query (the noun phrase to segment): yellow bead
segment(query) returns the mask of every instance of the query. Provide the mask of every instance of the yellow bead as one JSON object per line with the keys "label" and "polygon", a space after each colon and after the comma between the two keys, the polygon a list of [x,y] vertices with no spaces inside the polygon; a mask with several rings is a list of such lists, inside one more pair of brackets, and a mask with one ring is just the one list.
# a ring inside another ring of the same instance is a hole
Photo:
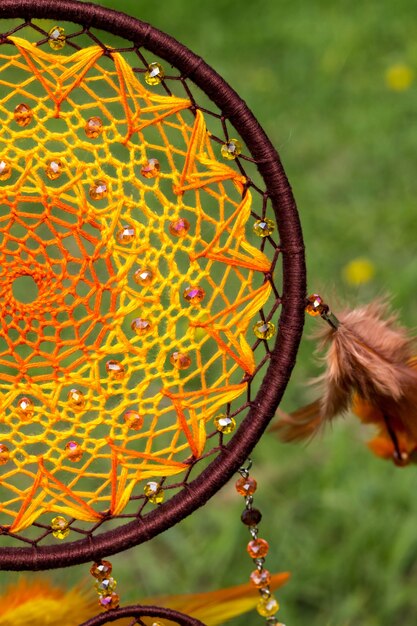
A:
{"label": "yellow bead", "polygon": [[154,178],[158,176],[160,172],[160,165],[159,161],[155,158],[152,158],[148,160],[146,164],[142,166],[141,171],[141,175],[149,179]]}
{"label": "yellow bead", "polygon": [[0,465],[5,465],[9,460],[10,456],[10,452],[8,447],[4,444],[0,444]]}
{"label": "yellow bead", "polygon": [[102,595],[108,595],[112,592],[114,591],[117,586],[117,582],[114,578],[110,577],[106,577],[98,581],[95,585],[96,590]]}
{"label": "yellow bead", "polygon": [[183,296],[188,303],[193,304],[198,304],[204,299],[205,295],[205,291],[201,287],[195,286],[190,286],[183,291]]}
{"label": "yellow bead", "polygon": [[91,185],[89,192],[91,199],[96,200],[100,200],[104,198],[108,195],[108,187],[106,182],[102,180],[97,180]]}
{"label": "yellow bead", "polygon": [[65,447],[66,453],[67,458],[72,462],[77,462],[81,460],[83,455],[83,451],[81,447],[77,442],[71,441],[67,443]]}
{"label": "yellow bead", "polygon": [[325,311],[325,307],[322,297],[317,294],[313,294],[308,297],[308,303],[306,307],[306,313],[313,317],[319,316]]}
{"label": "yellow bead", "polygon": [[9,162],[5,160],[0,160],[0,180],[3,181],[7,180],[11,177],[12,171],[12,170],[11,166]]}
{"label": "yellow bead", "polygon": [[55,538],[62,540],[66,538],[70,532],[69,525],[68,521],[64,517],[60,516],[56,516],[56,517],[52,519],[51,524],[52,533]]}
{"label": "yellow bead", "polygon": [[152,86],[160,84],[165,76],[164,69],[158,62],[154,62],[148,65],[148,69],[145,74],[145,81],[148,85]]}
{"label": "yellow bead", "polygon": [[91,139],[95,139],[99,137],[103,130],[103,123],[101,118],[95,116],[88,119],[85,125],[84,130],[87,137]]}
{"label": "yellow bead", "polygon": [[34,412],[34,405],[31,399],[26,397],[23,397],[18,400],[17,405],[17,411],[20,416],[24,419],[32,419]]}
{"label": "yellow bead", "polygon": [[218,415],[214,421],[215,426],[218,431],[224,434],[230,434],[235,430],[236,426],[236,422],[234,418],[224,415]]}
{"label": "yellow bead", "polygon": [[110,377],[116,380],[122,380],[125,374],[125,369],[123,364],[116,360],[110,360],[106,362],[106,370]]}
{"label": "yellow bead", "polygon": [[124,226],[117,234],[116,238],[118,243],[124,245],[131,243],[134,239],[136,234],[134,228],[130,226]]}
{"label": "yellow bead", "polygon": [[153,279],[154,278],[153,273],[150,269],[146,268],[141,268],[137,270],[136,270],[134,274],[134,279],[137,284],[141,286],[148,286],[152,283]]}
{"label": "yellow bead", "polygon": [[254,233],[260,237],[264,238],[272,234],[275,229],[275,222],[272,220],[267,218],[255,221],[253,228]]}
{"label": "yellow bead", "polygon": [[146,484],[144,488],[144,492],[149,501],[153,504],[161,504],[164,500],[165,495],[163,490],[158,482],[151,481]]}
{"label": "yellow bead", "polygon": [[141,318],[137,318],[133,320],[131,324],[131,328],[137,335],[142,336],[149,334],[152,330],[153,328],[151,323],[147,320]]}
{"label": "yellow bead", "polygon": [[275,615],[279,610],[279,605],[276,599],[272,595],[267,598],[261,598],[257,605],[257,612],[263,617],[271,617]]}
{"label": "yellow bead", "polygon": [[124,420],[128,427],[134,430],[140,430],[143,425],[144,420],[142,416],[137,412],[133,410],[129,410],[124,413]]}
{"label": "yellow bead", "polygon": [[227,160],[233,160],[240,155],[242,150],[240,141],[236,139],[231,139],[221,146],[221,155]]}
{"label": "yellow bead", "polygon": [[107,578],[111,575],[112,569],[112,563],[106,560],[94,563],[90,570],[91,575],[97,579],[101,580]]}
{"label": "yellow bead", "polygon": [[174,352],[170,357],[170,361],[173,366],[180,370],[184,370],[189,368],[191,364],[191,359],[187,354],[179,352]]}
{"label": "yellow bead", "polygon": [[254,334],[257,338],[265,340],[272,338],[275,334],[276,330],[275,326],[272,322],[258,321],[253,327]]}
{"label": "yellow bead", "polygon": [[114,609],[119,607],[120,601],[119,595],[113,592],[112,593],[104,595],[100,595],[99,598],[99,605],[105,610],[109,610]]}
{"label": "yellow bead", "polygon": [[178,219],[178,220],[171,222],[169,226],[169,230],[172,235],[176,237],[182,237],[186,236],[190,228],[190,224],[187,219],[183,218]]}
{"label": "yellow bead", "polygon": [[47,167],[45,171],[47,177],[51,180],[55,180],[59,178],[61,176],[63,167],[63,163],[59,159],[55,159],[48,162]]}
{"label": "yellow bead", "polygon": [[61,50],[65,46],[66,42],[65,32],[64,28],[58,26],[54,26],[49,32],[48,37],[48,42],[51,49],[56,50]]}
{"label": "yellow bead", "polygon": [[68,396],[68,403],[74,411],[80,411],[84,409],[86,403],[84,395],[80,390],[74,388],[69,391]]}
{"label": "yellow bead", "polygon": [[14,118],[17,124],[22,127],[25,127],[29,125],[33,118],[33,111],[29,106],[24,103],[17,105],[14,111]]}

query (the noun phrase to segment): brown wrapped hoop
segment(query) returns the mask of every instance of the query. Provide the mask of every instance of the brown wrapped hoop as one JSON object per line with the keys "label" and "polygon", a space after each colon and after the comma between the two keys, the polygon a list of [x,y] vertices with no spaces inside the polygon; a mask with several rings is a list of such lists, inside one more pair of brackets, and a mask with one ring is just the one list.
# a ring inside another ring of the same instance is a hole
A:
{"label": "brown wrapped hoop", "polygon": [[204,626],[204,624],[198,620],[185,614],[166,608],[150,606],[129,606],[113,610],[98,615],[79,626],[102,626],[106,624],[112,623],[124,618],[137,618],[137,622],[131,624],[141,624],[140,618],[147,617],[167,620],[180,626]]}
{"label": "brown wrapped hoop", "polygon": [[[155,29],[150,25],[117,12],[74,0],[1,0],[0,17],[4,19],[17,18],[29,21],[38,18],[47,18],[80,24],[84,30],[99,29],[121,37],[167,61],[203,91],[211,99],[242,137],[263,179],[276,216],[280,239],[279,251],[282,258],[283,270],[280,303],[282,307],[276,344],[268,357],[270,362],[256,398],[248,404],[249,411],[235,434],[227,444],[222,444],[220,452],[205,470],[169,500],[141,518],[100,534],[86,533],[86,538],[61,545],[42,546],[34,542],[28,547],[0,547],[0,569],[21,570],[39,570],[72,565],[94,560],[117,553],[149,539],[178,522],[203,504],[218,491],[242,464],[262,434],[273,415],[285,389],[294,364],[303,326],[306,280],[303,239],[293,195],[277,153],[252,113],[231,87],[199,57],[169,36]],[[86,623],[90,626],[107,623],[101,617]],[[175,621],[181,624],[198,624],[197,620]]]}

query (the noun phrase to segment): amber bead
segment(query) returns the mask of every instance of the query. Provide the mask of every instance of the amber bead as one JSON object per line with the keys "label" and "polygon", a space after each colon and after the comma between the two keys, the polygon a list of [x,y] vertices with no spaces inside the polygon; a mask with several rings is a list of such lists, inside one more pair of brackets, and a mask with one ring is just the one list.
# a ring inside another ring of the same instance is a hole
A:
{"label": "amber bead", "polygon": [[142,336],[149,334],[152,330],[152,325],[149,321],[142,318],[135,318],[132,322],[131,324],[131,328],[137,335]]}
{"label": "amber bead", "polygon": [[148,160],[146,164],[142,166],[141,171],[142,176],[149,179],[154,178],[160,173],[160,164],[159,162],[156,158],[152,158]]}
{"label": "amber bead", "polygon": [[0,465],[5,465],[9,460],[10,456],[10,452],[8,447],[4,444],[0,444]]}
{"label": "amber bead", "polygon": [[308,303],[305,309],[306,313],[313,317],[320,316],[325,311],[326,307],[323,300],[319,294],[313,294],[308,297]]}
{"label": "amber bead", "polygon": [[265,569],[260,570],[256,569],[250,575],[250,580],[253,586],[257,588],[264,588],[270,585],[271,579],[271,575],[269,571]]}
{"label": "amber bead", "polygon": [[65,447],[66,453],[67,458],[72,462],[77,462],[81,460],[83,455],[83,451],[81,447],[78,443],[74,441],[71,441],[67,443]]}
{"label": "amber bead", "polygon": [[7,180],[11,177],[12,171],[12,170],[11,166],[9,162],[5,160],[0,160],[0,180],[3,181]]}
{"label": "amber bead", "polygon": [[198,304],[204,299],[205,295],[205,290],[198,286],[190,286],[184,290],[183,295],[184,299],[191,304]]}
{"label": "amber bead", "polygon": [[133,277],[136,283],[141,286],[148,286],[152,283],[153,279],[154,278],[153,273],[150,269],[146,268],[141,268],[137,270],[136,270]]}
{"label": "amber bead", "polygon": [[55,159],[48,162],[45,172],[46,172],[46,176],[51,180],[55,180],[59,178],[61,176],[63,167],[63,163],[59,159]]}
{"label": "amber bead", "polygon": [[109,610],[114,609],[119,607],[120,601],[119,595],[114,592],[112,592],[112,593],[104,595],[100,595],[99,598],[99,605],[105,610]]}
{"label": "amber bead", "polygon": [[249,555],[252,559],[262,558],[267,555],[269,549],[269,545],[267,541],[260,538],[250,540],[247,546],[247,551]]}
{"label": "amber bead", "polygon": [[114,379],[119,380],[123,378],[125,374],[125,369],[123,364],[116,360],[110,360],[106,362],[106,370],[109,376]]}
{"label": "amber bead", "polygon": [[178,237],[184,237],[188,232],[190,228],[190,224],[187,219],[183,218],[174,221],[170,223],[169,228],[171,235]]}
{"label": "amber bead", "polygon": [[253,230],[255,234],[262,238],[264,238],[272,234],[275,228],[275,222],[270,219],[262,219],[256,221],[253,226]]}
{"label": "amber bead", "polygon": [[237,491],[240,495],[245,496],[253,495],[257,488],[257,484],[256,480],[249,476],[247,477],[240,477],[236,482],[235,486]]}
{"label": "amber bead", "polygon": [[214,421],[215,426],[218,431],[224,434],[230,434],[235,430],[236,426],[236,422],[234,418],[224,415],[218,415]]}
{"label": "amber bead", "polygon": [[150,481],[145,485],[144,490],[145,495],[151,503],[156,504],[161,504],[164,500],[165,495],[163,490],[158,482]]}
{"label": "amber bead", "polygon": [[250,508],[252,509],[245,509],[242,514],[241,517],[241,521],[246,525],[252,527],[250,526],[255,526],[260,522],[262,518],[262,514],[259,510],[255,508]]}
{"label": "amber bead", "polygon": [[189,368],[191,364],[191,359],[187,354],[179,352],[174,352],[170,357],[170,363],[175,367],[180,370],[184,370]]}
{"label": "amber bead", "polygon": [[106,560],[104,560],[99,562],[95,562],[91,568],[90,567],[90,572],[93,577],[100,580],[107,578],[111,575],[112,571],[112,563]]}
{"label": "amber bead", "polygon": [[276,599],[272,595],[267,598],[261,598],[257,605],[257,612],[263,617],[271,617],[275,615],[279,610],[279,605]]}
{"label": "amber bead", "polygon": [[68,521],[64,517],[60,516],[56,516],[56,517],[52,519],[51,524],[52,533],[55,538],[62,540],[66,538],[70,532],[69,525]]}
{"label": "amber bead", "polygon": [[29,419],[33,417],[34,411],[34,405],[32,399],[25,397],[23,397],[18,400],[17,405],[17,409],[18,413],[21,417],[25,419]]}
{"label": "amber bead", "polygon": [[25,127],[29,125],[33,118],[33,111],[27,104],[23,103],[18,105],[17,105],[14,111],[14,118],[17,124],[22,127]]}
{"label": "amber bead", "polygon": [[63,27],[55,26],[49,31],[48,37],[48,41],[50,48],[56,51],[60,50],[64,47],[66,42],[65,31]]}
{"label": "amber bead", "polygon": [[163,67],[157,62],[153,62],[148,65],[148,69],[145,74],[145,81],[148,85],[152,86],[157,85],[162,81],[165,75]]}
{"label": "amber bead", "polygon": [[276,330],[275,325],[271,322],[262,321],[258,321],[253,327],[254,334],[257,338],[265,340],[272,338],[275,334]]}
{"label": "amber bead", "polygon": [[130,226],[125,226],[117,233],[116,238],[118,243],[124,245],[131,243],[134,239],[136,234],[134,228]]}
{"label": "amber bead", "polygon": [[229,139],[226,143],[222,145],[221,152],[222,156],[227,160],[233,160],[242,153],[241,143],[236,139]]}
{"label": "amber bead", "polygon": [[68,396],[68,403],[73,410],[78,411],[82,410],[86,405],[84,394],[79,390],[74,388],[69,391]]}
{"label": "amber bead", "polygon": [[140,430],[143,425],[144,420],[142,416],[137,412],[133,410],[129,410],[124,413],[123,418],[128,427],[134,430]]}
{"label": "amber bead", "polygon": [[96,180],[92,185],[89,190],[89,194],[92,200],[100,200],[104,198],[108,195],[108,187],[106,182],[102,180]]}
{"label": "amber bead", "polygon": [[103,130],[103,123],[101,118],[95,116],[88,119],[85,125],[84,130],[87,137],[91,139],[95,139],[100,136]]}

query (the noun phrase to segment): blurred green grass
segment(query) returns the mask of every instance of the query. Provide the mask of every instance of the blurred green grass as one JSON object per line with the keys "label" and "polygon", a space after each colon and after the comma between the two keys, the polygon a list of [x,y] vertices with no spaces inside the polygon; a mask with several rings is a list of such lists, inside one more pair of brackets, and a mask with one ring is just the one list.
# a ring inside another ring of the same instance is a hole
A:
{"label": "blurred green grass", "polygon": [[[415,291],[417,214],[416,210],[417,82],[404,92],[389,91],[384,80],[387,67],[402,62],[417,70],[417,25],[413,0],[350,2],[343,0],[289,0],[246,3],[229,0],[164,3],[117,2],[109,0],[100,4],[126,11],[166,31],[190,47],[220,72],[249,104],[279,150],[298,202],[306,241],[310,288],[354,305],[382,293],[391,293],[404,321],[413,326],[417,296]],[[256,502],[264,514],[259,533],[272,544],[267,563],[270,571],[291,570],[293,579],[277,595],[283,605],[279,617],[289,626],[374,626],[411,625],[417,622],[415,587],[417,573],[416,500],[416,467],[401,469],[373,458],[363,444],[364,434],[352,418],[307,447],[284,447],[268,434],[254,451],[254,476],[260,481]],[[239,521],[242,504],[231,484],[195,514],[153,541],[112,559],[124,604],[150,594],[197,591],[246,581],[252,567],[244,549],[249,536]],[[290,410],[312,397],[304,382],[318,370],[312,358],[313,345],[305,340],[283,407]],[[367,256],[377,270],[373,282],[360,287],[347,286],[342,279],[342,268],[356,256]],[[87,566],[54,573],[53,578],[67,584],[87,577]],[[263,623],[256,613],[233,624]],[[16,580],[16,574],[4,574],[2,581]],[[318,323],[308,320],[308,332]]]}

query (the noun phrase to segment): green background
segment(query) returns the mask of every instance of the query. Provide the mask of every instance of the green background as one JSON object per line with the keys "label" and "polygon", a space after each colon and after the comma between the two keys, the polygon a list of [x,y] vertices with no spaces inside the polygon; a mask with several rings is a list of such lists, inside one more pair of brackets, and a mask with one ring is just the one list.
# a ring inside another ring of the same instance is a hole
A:
{"label": "green background", "polygon": [[[412,82],[409,89],[399,93],[388,88],[384,74],[390,66],[401,62],[417,72],[417,23],[414,0],[369,0],[363,3],[356,0],[259,0],[255,3],[233,0],[141,2],[108,0],[99,3],[134,15],[171,34],[199,54],[231,83],[252,109],[278,149],[297,198],[306,242],[310,290],[325,294],[328,301],[354,306],[382,294],[390,293],[403,321],[412,327],[415,323],[417,258],[416,254],[417,214],[416,210],[417,82]],[[293,579],[277,594],[282,606],[279,616],[287,626],[410,626],[417,623],[417,537],[416,466],[401,469],[373,457],[363,443],[371,435],[350,417],[308,446],[284,446],[268,433],[253,454],[255,476],[260,484],[255,501],[264,514],[259,533],[272,544],[267,564],[271,571],[291,570]],[[209,590],[246,581],[252,565],[244,549],[249,535],[239,520],[242,504],[231,483],[203,508],[155,540],[111,559],[123,603],[138,601],[148,595]],[[313,355],[314,344],[306,338],[282,408],[292,410],[315,396],[304,383],[320,369]],[[343,280],[343,267],[356,257],[366,257],[375,265],[375,279],[357,288]],[[55,580],[67,584],[82,580],[91,585],[86,565],[52,574]],[[234,624],[260,624],[264,621],[255,613],[238,620]],[[2,574],[2,582],[16,581],[16,574]],[[307,320],[307,336],[320,322]]]}

